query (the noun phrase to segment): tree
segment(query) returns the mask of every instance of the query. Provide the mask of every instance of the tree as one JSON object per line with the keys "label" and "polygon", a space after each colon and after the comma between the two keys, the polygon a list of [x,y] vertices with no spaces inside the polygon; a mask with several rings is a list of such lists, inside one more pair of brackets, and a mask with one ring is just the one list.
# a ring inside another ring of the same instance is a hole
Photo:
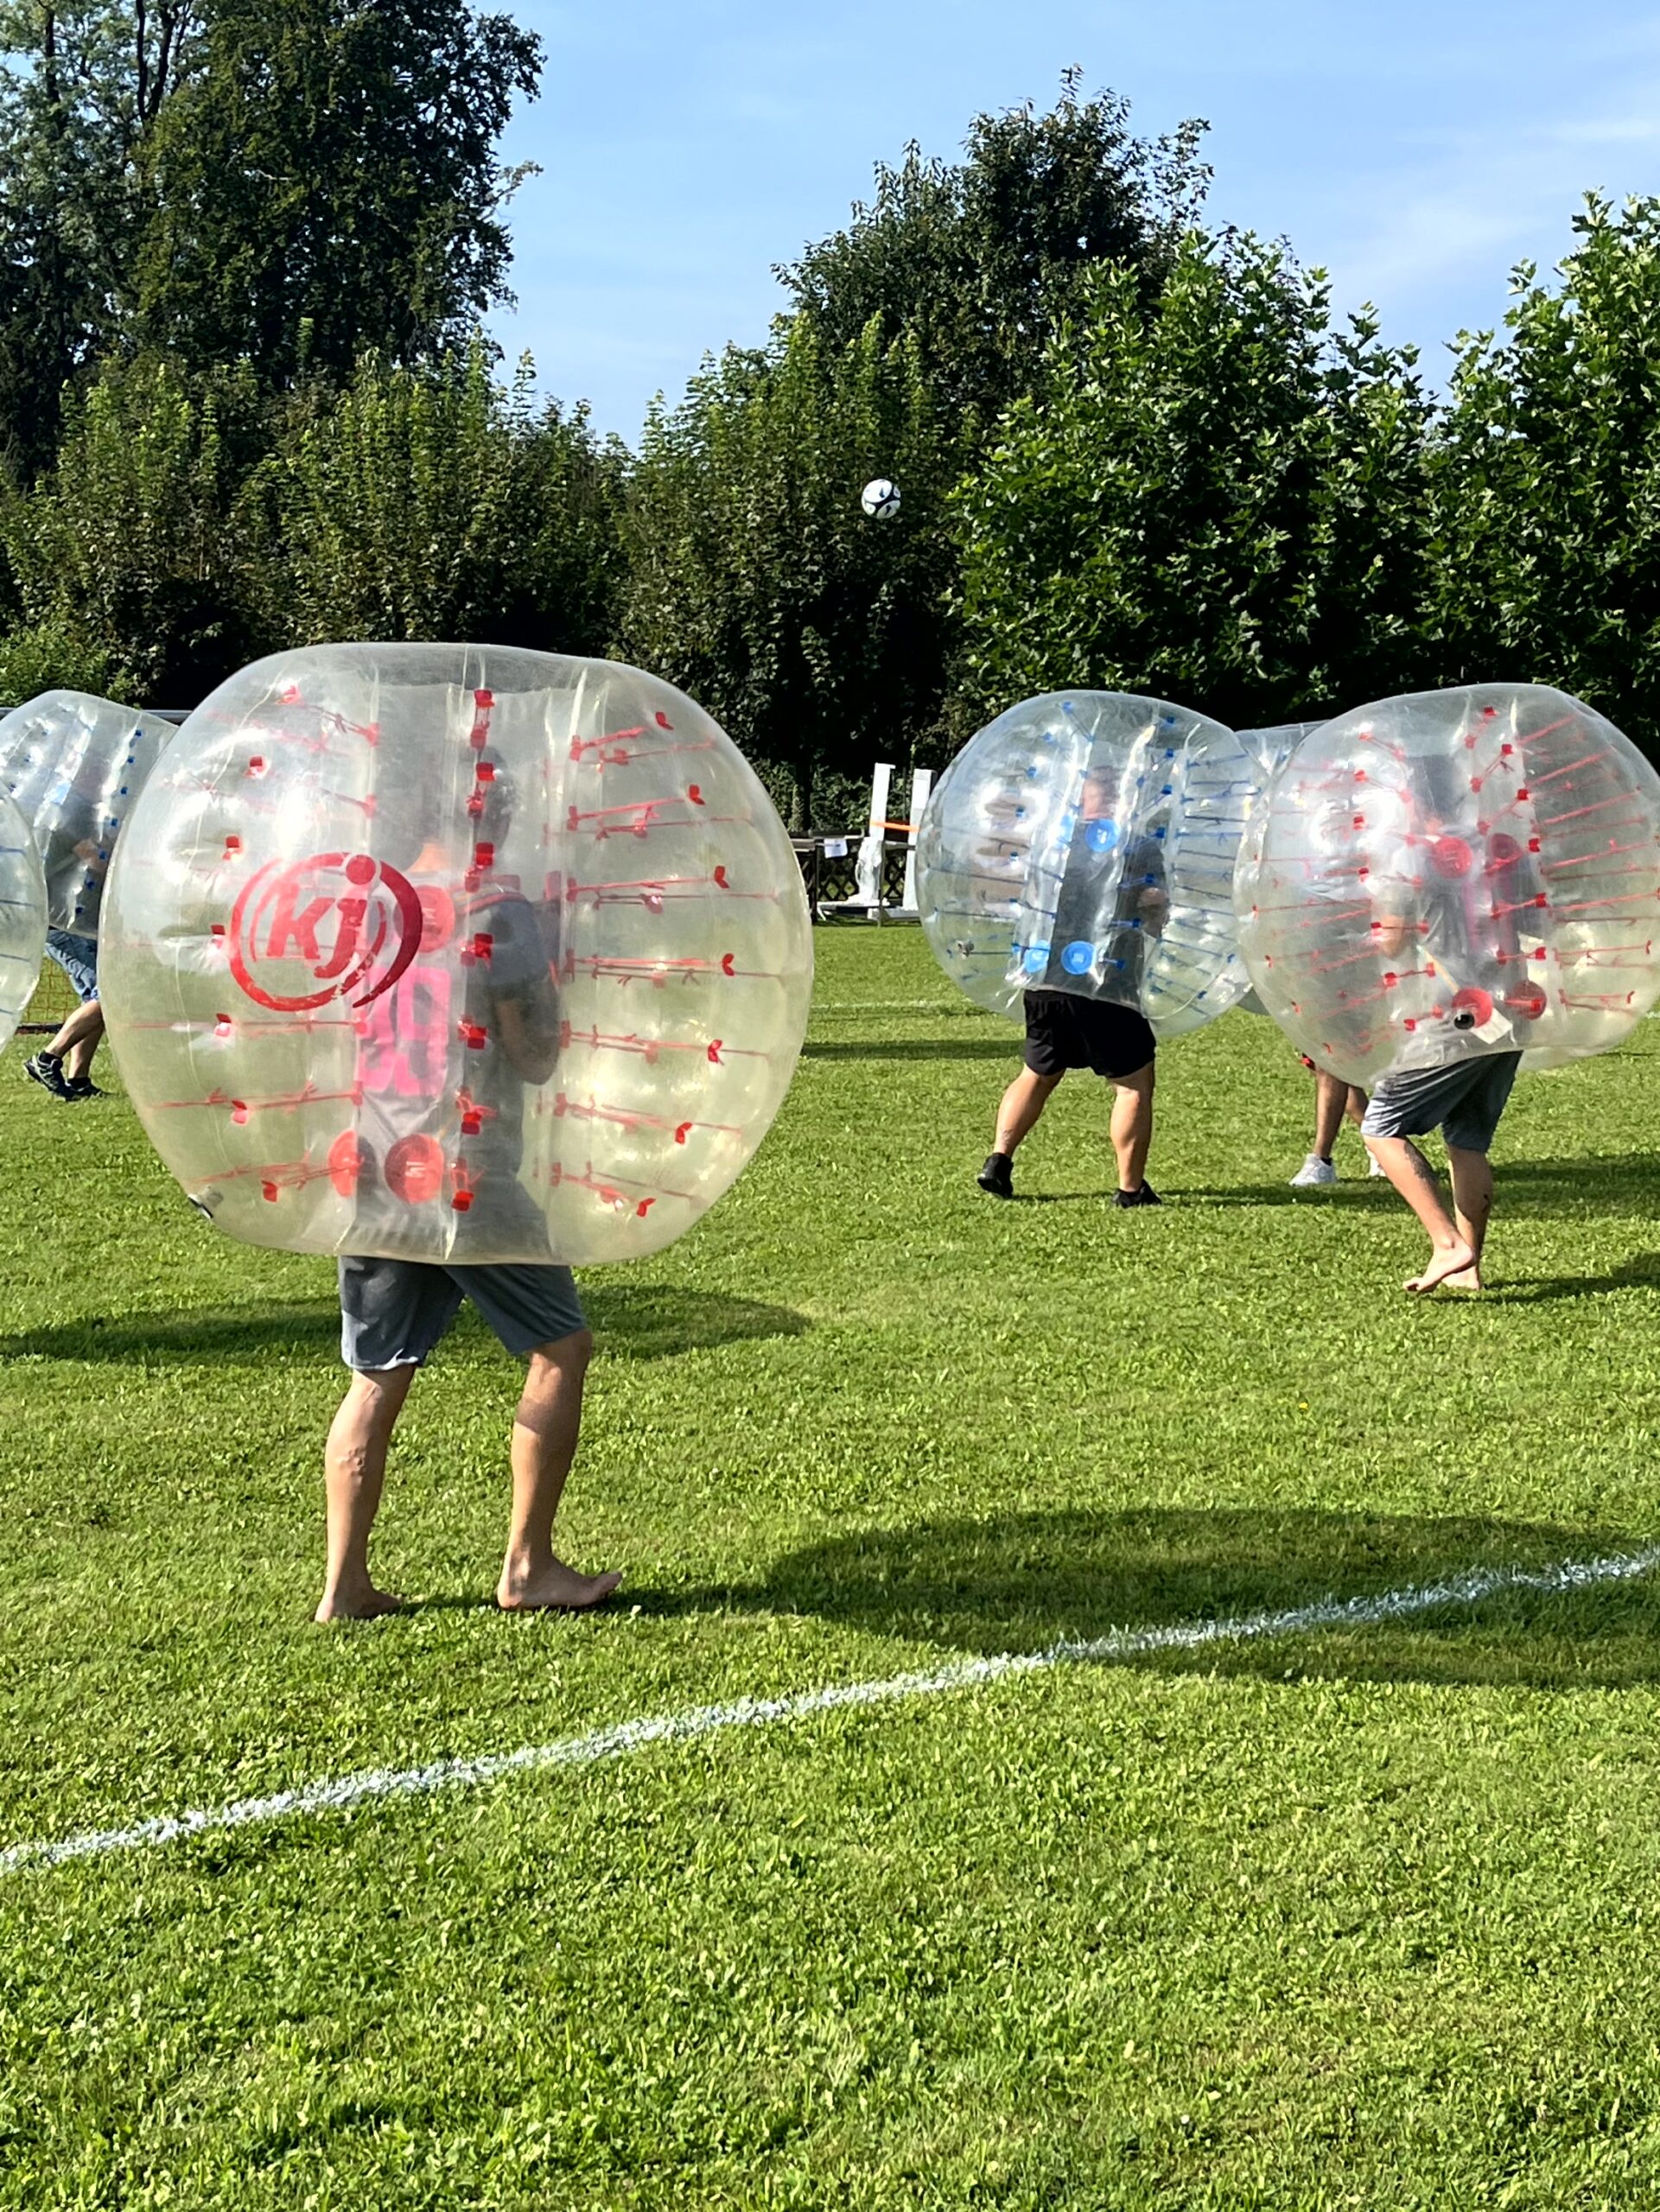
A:
{"label": "tree", "polygon": [[1052,340],[1037,393],[1010,406],[959,496],[966,685],[989,713],[1018,698],[1072,684],[1167,695],[1240,725],[1294,719],[1402,687],[1422,664],[1415,619],[1426,555],[1425,443],[1429,412],[1410,354],[1382,346],[1370,318],[1333,333],[1325,281],[1249,237],[1212,242],[1193,235],[1178,249],[1156,308],[1148,313],[1133,271],[1103,264],[1081,280],[1078,312]]}
{"label": "tree", "polygon": [[[950,553],[944,502],[953,470],[951,438],[929,391],[914,338],[885,344],[875,321],[849,347],[833,347],[805,315],[776,327],[771,346],[758,353],[733,350],[705,366],[678,407],[651,415],[629,494],[626,519],[627,576],[619,626],[619,652],[689,689],[758,760],[784,771],[795,827],[812,822],[816,791],[834,779],[865,773],[876,753],[905,758],[936,722],[945,683]],[[880,474],[899,481],[904,505],[894,521],[867,519],[859,505],[862,484]]]}
{"label": "tree", "polygon": [[135,149],[193,60],[196,19],[192,0],[154,0],[132,10],[95,0],[9,0],[0,7],[0,455],[16,474],[28,475],[50,456],[61,423],[61,391],[105,347],[117,325],[133,234],[131,169]]}
{"label": "tree", "polygon": [[72,403],[58,464],[27,493],[11,492],[0,507],[0,524],[24,628],[35,631],[42,652],[60,640],[67,670],[103,665],[114,689],[142,702],[189,704],[258,649],[248,627],[236,516],[258,431],[258,395],[245,365],[195,378],[166,360],[108,365],[89,392]]}
{"label": "tree", "polygon": [[462,0],[0,0],[0,455],[26,480],[55,449],[64,386],[89,380],[100,358],[159,350],[201,369],[246,357],[265,390],[281,389],[308,371],[345,378],[366,348],[403,362],[461,340],[481,311],[504,299],[509,245],[499,213],[520,173],[501,168],[494,149],[515,99],[536,88],[539,42],[502,16],[474,15]]}
{"label": "tree", "polygon": [[462,353],[408,369],[366,358],[346,393],[319,388],[297,397],[277,447],[257,474],[249,500],[260,522],[249,524],[260,632],[275,645],[356,637],[407,639],[480,638],[580,654],[604,649],[619,566],[620,451],[595,439],[583,410],[532,410],[528,360],[506,390],[493,383],[482,340]]}
{"label": "tree", "polygon": [[1558,684],[1608,713],[1653,753],[1660,753],[1660,199],[1633,200],[1619,213],[1593,195],[1574,224],[1580,243],[1562,264],[1559,289],[1538,284],[1532,264],[1519,267],[1502,342],[1491,332],[1462,335],[1432,478],[1434,528],[1430,622],[1439,639],[1447,682],[1510,677]]}
{"label": "tree", "polygon": [[1155,144],[1129,132],[1128,103],[1109,91],[1080,100],[1078,72],[1068,72],[1057,105],[1040,116],[1030,105],[975,118],[960,164],[925,158],[913,143],[897,168],[879,163],[873,201],[855,206],[849,224],[777,271],[799,311],[814,318],[831,347],[850,345],[875,317],[885,340],[911,333],[941,407],[984,423],[1034,380],[1051,323],[1072,304],[1082,271],[1103,259],[1138,270],[1142,298],[1154,297],[1179,235],[1193,221],[1210,174],[1198,158],[1205,124],[1193,120]]}
{"label": "tree", "polygon": [[399,364],[462,341],[476,315],[504,299],[510,245],[499,211],[522,172],[502,168],[494,151],[517,96],[533,93],[539,76],[539,41],[502,16],[475,16],[462,0],[202,0],[206,12],[190,73],[160,107],[143,148],[140,177],[146,209],[129,277],[135,328],[141,340],[199,365],[246,356],[269,385],[308,371],[344,379],[366,349]]}

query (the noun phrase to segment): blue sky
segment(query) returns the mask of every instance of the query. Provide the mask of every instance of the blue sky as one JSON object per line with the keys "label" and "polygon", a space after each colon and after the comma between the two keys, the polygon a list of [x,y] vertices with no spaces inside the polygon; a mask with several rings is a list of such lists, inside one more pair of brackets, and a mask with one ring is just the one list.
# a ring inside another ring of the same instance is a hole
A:
{"label": "blue sky", "polygon": [[1154,137],[1189,114],[1211,120],[1212,218],[1289,238],[1303,262],[1328,268],[1341,305],[1375,301],[1390,336],[1417,342],[1439,383],[1453,333],[1501,316],[1511,265],[1524,257],[1547,266],[1571,245],[1570,220],[1584,191],[1660,192],[1660,11],[1622,0],[1392,0],[1389,7],[1308,0],[852,0],[812,9],[789,0],[614,0],[611,5],[491,0],[540,33],[548,49],[542,97],[512,128],[507,155],[543,165],[512,207],[518,311],[494,319],[508,352],[531,351],[546,391],[591,401],[599,426],[633,439],[653,391],[678,392],[706,349],[760,340],[782,301],[769,269],[841,222],[880,158],[896,159],[907,137],[949,156],[977,110],[1052,98],[1068,63],[1129,97],[1138,131]]}

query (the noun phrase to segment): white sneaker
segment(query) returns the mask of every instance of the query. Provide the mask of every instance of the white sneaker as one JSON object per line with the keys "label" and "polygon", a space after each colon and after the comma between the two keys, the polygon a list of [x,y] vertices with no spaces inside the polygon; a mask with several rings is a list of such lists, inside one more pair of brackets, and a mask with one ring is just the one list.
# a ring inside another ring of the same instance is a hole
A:
{"label": "white sneaker", "polygon": [[1375,1156],[1369,1155],[1369,1174],[1371,1179],[1388,1179],[1387,1172]]}
{"label": "white sneaker", "polygon": [[1315,1154],[1309,1154],[1301,1167],[1291,1179],[1290,1187],[1296,1188],[1324,1187],[1336,1184],[1339,1179],[1335,1164]]}

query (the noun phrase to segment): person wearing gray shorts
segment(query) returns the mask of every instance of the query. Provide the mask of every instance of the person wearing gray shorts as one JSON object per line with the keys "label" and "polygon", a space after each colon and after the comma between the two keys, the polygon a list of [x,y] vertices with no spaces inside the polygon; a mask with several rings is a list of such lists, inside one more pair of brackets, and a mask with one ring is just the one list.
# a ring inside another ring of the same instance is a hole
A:
{"label": "person wearing gray shorts", "polygon": [[[1431,1264],[1405,1287],[1421,1294],[1442,1286],[1478,1291],[1481,1287],[1480,1262],[1493,1199],[1493,1180],[1488,1154],[1522,1058],[1518,1051],[1479,1054],[1441,1067],[1404,1071],[1381,1077],[1373,1090],[1361,1127],[1369,1151],[1432,1238]],[[1411,1140],[1439,1129],[1446,1147],[1453,1198],[1450,1216],[1430,1166]]]}
{"label": "person wearing gray shorts", "polygon": [[620,1573],[582,1576],[555,1555],[553,1523],[579,1440],[584,1378],[593,1344],[570,1271],[563,1266],[487,1264],[452,1267],[387,1258],[346,1257],[339,1261],[342,1354],[353,1378],[331,1427],[327,1447],[328,1567],[317,1620],[371,1618],[398,1609],[403,1601],[373,1584],[367,1547],[381,1496],[391,1435],[414,1378],[455,1320],[465,1298],[470,1301],[507,1351],[529,1362],[512,1433],[512,1505],[509,1540],[496,1595],[503,1609],[589,1611],[607,1599],[621,1580]]}

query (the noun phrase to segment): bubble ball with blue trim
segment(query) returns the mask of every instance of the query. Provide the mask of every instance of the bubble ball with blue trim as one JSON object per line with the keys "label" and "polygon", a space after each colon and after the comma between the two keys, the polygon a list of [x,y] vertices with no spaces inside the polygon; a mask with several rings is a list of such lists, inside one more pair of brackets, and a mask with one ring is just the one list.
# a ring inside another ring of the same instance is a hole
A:
{"label": "bubble ball with blue trim", "polygon": [[1051,989],[1139,1008],[1162,1038],[1196,1030],[1242,1000],[1250,986],[1237,946],[1231,883],[1241,836],[1261,779],[1259,769],[1231,730],[1185,707],[1118,692],[1065,691],[1020,702],[974,737],[936,784],[918,836],[918,899],[925,931],[940,966],[976,1006],[1014,1016],[1027,989]]}
{"label": "bubble ball with blue trim", "polygon": [[174,735],[172,725],[161,718],[92,695],[57,690],[37,696],[0,719],[0,790],[10,794],[28,823],[46,876],[49,926],[91,939],[98,937],[104,887],[118,840],[163,747]]}
{"label": "bubble ball with blue trim", "polygon": [[0,791],[0,1051],[10,1042],[35,989],[41,965],[47,924],[47,893],[43,869],[27,822],[12,800]]}

